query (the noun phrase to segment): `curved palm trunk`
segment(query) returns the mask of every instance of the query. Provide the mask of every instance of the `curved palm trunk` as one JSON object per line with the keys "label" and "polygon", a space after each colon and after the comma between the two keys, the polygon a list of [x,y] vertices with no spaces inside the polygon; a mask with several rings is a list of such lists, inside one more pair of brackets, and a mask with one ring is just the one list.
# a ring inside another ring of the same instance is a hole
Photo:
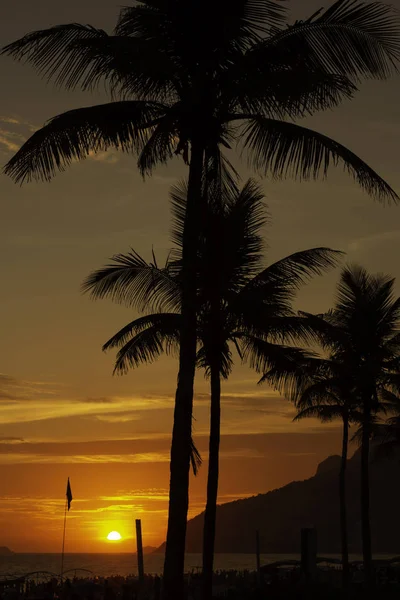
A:
{"label": "curved palm trunk", "polygon": [[370,494],[369,471],[370,430],[371,411],[370,402],[368,399],[364,404],[362,431],[361,466],[361,511],[362,533],[362,539],[363,561],[365,582],[369,589],[374,585],[374,578],[372,560],[371,530],[370,525]]}
{"label": "curved palm trunk", "polygon": [[220,404],[221,387],[220,376],[220,370],[218,365],[218,361],[211,365],[211,404],[210,427],[209,452],[208,480],[207,483],[207,500],[204,518],[203,541],[203,560],[202,567],[203,571],[202,590],[202,596],[203,600],[211,600],[212,595],[213,566],[216,523],[217,500],[218,492],[219,464],[220,428],[220,417],[221,413]]}
{"label": "curved palm trunk", "polygon": [[343,431],[342,448],[341,463],[339,479],[340,518],[341,536],[342,571],[342,580],[343,588],[347,588],[349,583],[349,567],[348,544],[347,512],[346,491],[346,473],[347,465],[348,447],[349,427],[348,414],[343,414]]}
{"label": "curved palm trunk", "polygon": [[196,261],[198,241],[199,214],[202,197],[201,191],[203,172],[203,160],[204,152],[202,144],[193,141],[189,174],[187,203],[182,252],[182,329],[180,333],[179,371],[175,401],[174,420],[171,450],[168,526],[164,567],[163,589],[165,600],[182,600],[184,596],[184,564],[187,518],[189,498],[189,481],[192,416],[196,353]]}

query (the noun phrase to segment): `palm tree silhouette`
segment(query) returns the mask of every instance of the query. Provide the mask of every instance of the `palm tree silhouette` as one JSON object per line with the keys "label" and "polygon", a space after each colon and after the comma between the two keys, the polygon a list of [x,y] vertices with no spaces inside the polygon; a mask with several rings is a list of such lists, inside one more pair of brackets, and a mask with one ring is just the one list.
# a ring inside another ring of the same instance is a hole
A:
{"label": "palm tree silhouette", "polygon": [[[284,342],[310,338],[306,320],[295,315],[290,305],[299,286],[314,274],[320,274],[337,263],[338,254],[326,248],[315,248],[293,254],[263,269],[263,243],[260,230],[266,221],[262,190],[251,180],[240,190],[225,189],[222,199],[210,198],[203,213],[197,267],[197,366],[203,369],[210,380],[211,396],[209,456],[206,508],[204,520],[203,565],[203,597],[208,600],[212,597],[212,579],[218,486],[221,409],[221,380],[229,377],[233,364],[232,348],[236,348],[240,358],[262,373],[267,367],[283,373],[310,358],[310,354]],[[89,276],[82,287],[95,298],[109,297],[144,311],[151,306],[159,312],[140,317],[123,328],[104,345],[104,349],[119,348],[114,371],[123,373],[144,363],[152,362],[162,353],[178,352],[181,319],[182,283],[182,251],[187,192],[185,185],[172,190],[174,222],[173,235],[175,247],[163,268],[159,268],[155,259],[149,265],[134,252],[114,257],[113,263]]]}
{"label": "palm tree silhouette", "polygon": [[[370,523],[369,480],[370,440],[375,429],[376,419],[379,414],[391,409],[397,404],[400,387],[400,298],[394,297],[394,279],[384,275],[371,275],[361,266],[349,266],[343,269],[337,289],[336,301],[333,310],[321,316],[306,315],[309,321],[309,325],[319,337],[323,348],[329,351],[331,361],[340,366],[339,377],[342,392],[338,396],[343,400],[349,393],[350,405],[355,407],[354,417],[359,412],[360,428],[356,435],[361,444],[361,509],[363,560],[366,584],[370,586],[374,585]],[[290,377],[286,377],[287,395],[293,394],[293,390],[302,380],[303,376],[299,369]],[[263,377],[270,381],[279,381],[279,376],[272,371]],[[307,383],[307,366],[305,379]]]}
{"label": "palm tree silhouette", "polygon": [[377,459],[386,458],[398,454],[400,447],[400,400],[398,397],[396,401],[391,403],[391,412],[394,413],[391,417],[387,418],[385,422],[377,423],[373,428],[373,432],[372,436],[375,443],[377,444],[374,449],[374,457],[379,458]]}
{"label": "palm tree silhouette", "polygon": [[274,0],[223,0],[210,4],[193,0],[140,0],[132,7],[123,9],[113,35],[87,25],[69,24],[31,33],[5,47],[2,52],[30,62],[44,75],[69,88],[93,89],[104,82],[114,101],[107,104],[69,111],[52,119],[29,139],[8,163],[4,171],[15,180],[49,179],[75,161],[111,147],[136,154],[140,171],[148,175],[157,164],[166,162],[179,153],[189,165],[188,198],[182,260],[183,277],[179,369],[171,453],[170,501],[164,579],[166,597],[178,600],[182,599],[192,417],[193,388],[196,354],[196,316],[194,312],[196,289],[194,264],[197,252],[204,172],[210,177],[232,178],[232,170],[221,150],[240,141],[252,165],[275,177],[294,176],[301,179],[310,179],[327,172],[329,165],[341,163],[367,192],[381,199],[397,199],[396,194],[372,169],[350,151],[328,137],[295,124],[293,120],[332,107],[355,94],[360,78],[386,78],[395,70],[400,55],[399,28],[391,8],[377,2],[371,4],[350,0],[339,0],[325,11],[319,11],[306,20],[287,26],[285,6]]}
{"label": "palm tree silhouette", "polygon": [[[301,365],[301,373],[298,381],[291,393],[290,398],[295,404],[298,412],[294,419],[296,421],[306,418],[318,418],[322,423],[330,422],[336,419],[341,419],[343,424],[341,459],[339,475],[339,492],[342,570],[342,581],[344,589],[348,587],[349,581],[348,525],[347,520],[346,477],[349,437],[349,429],[351,422],[359,423],[361,419],[359,408],[355,402],[352,378],[342,364],[332,359],[312,358],[308,363]],[[313,323],[313,317],[305,313],[301,313],[306,317]]]}

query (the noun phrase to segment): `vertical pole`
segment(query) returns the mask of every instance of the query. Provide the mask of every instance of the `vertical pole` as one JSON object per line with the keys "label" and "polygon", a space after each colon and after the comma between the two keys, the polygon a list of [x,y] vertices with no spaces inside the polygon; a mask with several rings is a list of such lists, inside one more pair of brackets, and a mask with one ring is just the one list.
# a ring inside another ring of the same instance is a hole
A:
{"label": "vertical pole", "polygon": [[137,551],[138,572],[139,574],[139,582],[142,583],[144,579],[144,569],[143,550],[142,539],[141,520],[136,518],[136,529]]}
{"label": "vertical pole", "polygon": [[257,582],[259,586],[261,582],[261,574],[260,553],[260,541],[259,530],[256,530],[256,557],[257,577]]}
{"label": "vertical pole", "polygon": [[65,545],[66,525],[67,509],[68,499],[66,498],[65,504],[64,519],[63,538],[62,548],[61,565],[61,580],[62,580],[64,569],[64,555]]}

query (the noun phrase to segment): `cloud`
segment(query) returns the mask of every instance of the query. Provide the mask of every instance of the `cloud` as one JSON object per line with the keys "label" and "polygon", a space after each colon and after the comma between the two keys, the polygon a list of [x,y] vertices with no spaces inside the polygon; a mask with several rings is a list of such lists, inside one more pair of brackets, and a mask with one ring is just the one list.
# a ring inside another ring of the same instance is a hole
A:
{"label": "cloud", "polygon": [[141,418],[141,413],[137,412],[133,412],[129,412],[121,413],[112,413],[101,415],[96,415],[94,418],[99,421],[111,423],[125,423],[138,420]]}
{"label": "cloud", "polygon": [[5,374],[0,374],[0,402],[6,402],[10,401],[17,402],[25,402],[34,401],[38,399],[43,399],[47,398],[52,399],[58,396],[60,386],[52,382],[36,381],[29,381],[15,378],[15,377]]}
{"label": "cloud", "polygon": [[0,127],[0,148],[7,154],[16,153],[32,132],[36,131],[37,127],[30,123],[13,116],[0,116],[0,123],[4,125],[4,127]]}
{"label": "cloud", "polygon": [[9,132],[3,131],[5,130],[0,129],[0,147],[3,147],[7,152],[14,153],[18,151],[21,145],[22,144],[18,144],[14,141],[13,141],[12,137]]}
{"label": "cloud", "polygon": [[28,129],[32,132],[36,131],[39,128],[35,125],[34,125],[28,121],[12,116],[0,116],[0,122],[5,124],[14,125],[27,128]]}
{"label": "cloud", "polygon": [[111,397],[97,397],[91,398],[93,397],[82,398],[81,402],[92,404],[90,403],[101,404],[111,404],[115,402],[115,399]]}
{"label": "cloud", "polygon": [[127,422],[140,418],[140,413],[145,410],[151,410],[172,409],[174,400],[171,396],[164,395],[154,396],[147,395],[138,397],[126,396],[104,397],[77,397],[72,393],[68,397],[63,386],[50,382],[21,380],[6,374],[0,374],[0,401],[2,408],[2,422],[6,424],[34,422],[38,421],[76,416],[90,416],[99,420],[107,420],[107,414],[109,422]]}
{"label": "cloud", "polygon": [[22,456],[18,453],[10,453],[6,455],[1,455],[0,464],[80,464],[108,464],[112,463],[117,464],[122,463],[126,464],[149,463],[167,463],[170,459],[170,453],[160,454],[162,453],[148,452],[150,453],[132,454],[114,454],[79,455],[67,456],[49,456],[34,454],[25,454]]}
{"label": "cloud", "polygon": [[384,243],[398,242],[400,237],[400,230],[391,230],[357,238],[351,241],[348,246],[348,251],[355,252],[360,252],[369,251]]}
{"label": "cloud", "polygon": [[118,151],[109,150],[102,152],[89,152],[89,158],[97,162],[106,163],[111,165],[115,164],[119,161],[120,157]]}

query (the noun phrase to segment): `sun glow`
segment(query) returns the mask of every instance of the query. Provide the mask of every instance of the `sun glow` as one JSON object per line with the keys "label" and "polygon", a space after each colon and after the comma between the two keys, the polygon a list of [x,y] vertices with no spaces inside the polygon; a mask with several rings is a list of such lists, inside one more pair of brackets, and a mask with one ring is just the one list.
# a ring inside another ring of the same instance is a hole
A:
{"label": "sun glow", "polygon": [[113,531],[108,534],[107,539],[110,541],[119,541],[122,539],[120,533],[116,531]]}

